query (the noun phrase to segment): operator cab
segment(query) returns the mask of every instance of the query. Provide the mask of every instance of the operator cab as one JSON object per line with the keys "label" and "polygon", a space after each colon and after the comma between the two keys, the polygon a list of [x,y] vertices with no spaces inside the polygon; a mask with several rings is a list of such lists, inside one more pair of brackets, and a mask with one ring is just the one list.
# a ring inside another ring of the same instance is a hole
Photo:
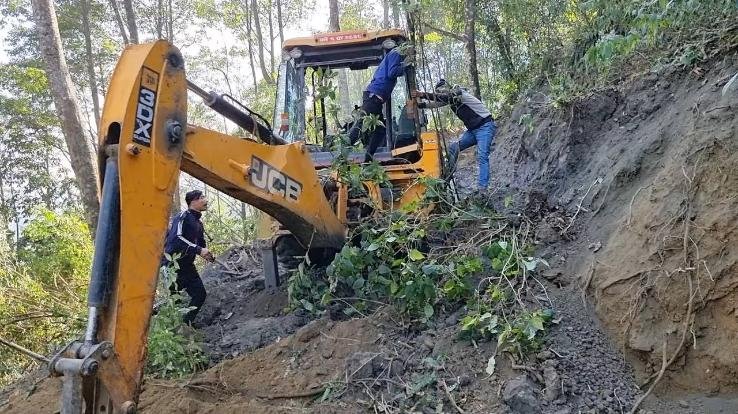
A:
{"label": "operator cab", "polygon": [[[332,151],[335,140],[346,135],[356,119],[352,114],[361,106],[363,92],[373,76],[376,67],[390,50],[407,40],[400,30],[385,30],[375,32],[357,31],[328,33],[285,41],[279,71],[273,133],[289,143],[300,141],[305,142],[312,153],[315,165],[319,168],[330,166],[333,159]],[[404,76],[399,78],[390,98],[384,105],[384,114],[386,134],[384,143],[373,157],[381,163],[414,162],[420,157],[419,144],[414,151],[410,147],[420,142],[416,125],[423,129],[426,123],[424,119],[414,118],[422,115],[420,111],[408,111],[406,105],[410,97],[408,91],[415,83],[413,67],[407,67]],[[361,162],[364,158],[364,152],[353,152],[349,158],[354,162]],[[347,78],[348,90],[340,90],[339,77]]]}

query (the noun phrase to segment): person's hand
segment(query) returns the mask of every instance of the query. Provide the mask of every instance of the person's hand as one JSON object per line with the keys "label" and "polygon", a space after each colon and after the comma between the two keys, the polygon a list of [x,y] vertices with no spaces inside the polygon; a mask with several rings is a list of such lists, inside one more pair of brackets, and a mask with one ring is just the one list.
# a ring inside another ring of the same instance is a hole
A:
{"label": "person's hand", "polygon": [[210,251],[206,248],[201,248],[201,250],[199,254],[203,259],[210,262],[214,260],[214,257]]}

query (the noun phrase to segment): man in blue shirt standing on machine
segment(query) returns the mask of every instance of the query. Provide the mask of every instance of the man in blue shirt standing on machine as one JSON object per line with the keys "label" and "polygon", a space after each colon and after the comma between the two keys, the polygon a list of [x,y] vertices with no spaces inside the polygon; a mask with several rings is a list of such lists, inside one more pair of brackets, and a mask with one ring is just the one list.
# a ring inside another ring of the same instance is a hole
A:
{"label": "man in blue shirt standing on machine", "polygon": [[[378,66],[371,81],[363,93],[362,103],[359,114],[362,118],[355,123],[349,132],[349,138],[352,145],[358,141],[360,136],[362,141],[367,148],[365,162],[371,161],[374,154],[377,150],[386,134],[386,130],[383,125],[385,121],[383,114],[384,103],[389,99],[399,77],[403,76],[405,68],[404,57],[407,53],[401,53],[397,47],[386,54]],[[362,128],[370,114],[382,123],[372,127]]]}

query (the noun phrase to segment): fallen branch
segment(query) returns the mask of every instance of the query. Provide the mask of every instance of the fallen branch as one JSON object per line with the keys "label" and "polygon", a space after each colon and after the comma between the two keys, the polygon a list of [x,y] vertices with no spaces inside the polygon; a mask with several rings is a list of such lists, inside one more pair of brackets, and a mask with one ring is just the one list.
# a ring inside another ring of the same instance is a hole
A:
{"label": "fallen branch", "polygon": [[0,337],[0,343],[9,347],[14,350],[39,361],[47,364],[51,361],[49,359],[42,355],[29,350],[14,343],[6,340]]}
{"label": "fallen branch", "polygon": [[508,358],[511,364],[511,368],[517,370],[522,370],[530,373],[535,376],[536,380],[541,383],[545,382],[542,377],[535,368],[530,367],[525,365],[516,364],[514,359],[512,355],[508,353]]}

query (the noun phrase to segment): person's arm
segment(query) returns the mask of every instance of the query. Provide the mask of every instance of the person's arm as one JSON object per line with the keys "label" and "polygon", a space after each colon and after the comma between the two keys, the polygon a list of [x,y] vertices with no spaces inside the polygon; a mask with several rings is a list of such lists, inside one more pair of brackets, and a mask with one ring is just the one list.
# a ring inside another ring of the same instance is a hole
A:
{"label": "person's arm", "polygon": [[428,102],[422,102],[418,103],[418,108],[423,109],[428,109],[439,108],[448,105],[448,103],[446,103],[438,101],[430,101]]}
{"label": "person's arm", "polygon": [[195,243],[199,240],[197,221],[186,212],[183,218],[182,216],[177,224],[175,245],[176,249],[186,254],[193,250],[195,254],[202,255],[204,247],[199,246]]}
{"label": "person's arm", "polygon": [[405,73],[405,66],[403,63],[404,58],[396,49],[391,51],[387,58],[392,60],[388,61],[389,65],[389,76],[394,79],[403,76]]}
{"label": "person's arm", "polygon": [[429,107],[438,107],[446,105],[450,103],[455,93],[435,93],[416,91],[411,91],[411,96],[414,98],[425,99],[429,101],[433,101],[441,104],[438,106],[426,106]]}

